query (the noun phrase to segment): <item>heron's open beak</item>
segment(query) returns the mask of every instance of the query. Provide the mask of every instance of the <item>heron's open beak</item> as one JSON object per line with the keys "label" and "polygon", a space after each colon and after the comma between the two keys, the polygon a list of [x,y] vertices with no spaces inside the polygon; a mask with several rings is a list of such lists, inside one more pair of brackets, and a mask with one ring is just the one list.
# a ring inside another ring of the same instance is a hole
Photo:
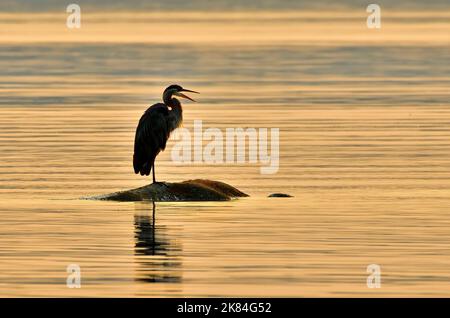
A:
{"label": "heron's open beak", "polygon": [[190,100],[194,102],[196,102],[196,101],[188,96],[187,96],[184,94],[180,92],[189,92],[198,94],[200,93],[192,90],[183,89],[183,90],[174,94],[174,95]]}

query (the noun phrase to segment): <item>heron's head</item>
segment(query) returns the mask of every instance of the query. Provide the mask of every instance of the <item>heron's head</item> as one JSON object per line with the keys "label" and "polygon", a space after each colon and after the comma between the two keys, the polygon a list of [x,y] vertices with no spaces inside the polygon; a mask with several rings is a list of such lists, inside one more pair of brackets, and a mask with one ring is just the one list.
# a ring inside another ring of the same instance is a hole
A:
{"label": "heron's head", "polygon": [[186,89],[185,89],[179,85],[170,85],[170,86],[166,88],[163,94],[163,99],[164,101],[169,100],[173,97],[171,96],[176,96],[190,100],[195,102],[195,100],[184,94],[183,93],[183,92],[187,92],[199,94],[198,92]]}

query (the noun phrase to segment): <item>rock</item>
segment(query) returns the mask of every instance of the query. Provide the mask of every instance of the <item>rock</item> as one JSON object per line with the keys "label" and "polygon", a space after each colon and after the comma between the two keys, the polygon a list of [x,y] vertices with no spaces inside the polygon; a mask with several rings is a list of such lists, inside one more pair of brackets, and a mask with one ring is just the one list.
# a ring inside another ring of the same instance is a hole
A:
{"label": "rock", "polygon": [[292,195],[281,193],[274,193],[272,194],[271,194],[267,197],[293,197]]}
{"label": "rock", "polygon": [[132,201],[154,201],[165,202],[188,201],[226,201],[236,197],[247,197],[248,195],[233,187],[223,182],[200,179],[195,180],[190,180],[178,183],[160,182],[144,186],[139,188],[88,198],[94,200],[105,200],[129,202]]}

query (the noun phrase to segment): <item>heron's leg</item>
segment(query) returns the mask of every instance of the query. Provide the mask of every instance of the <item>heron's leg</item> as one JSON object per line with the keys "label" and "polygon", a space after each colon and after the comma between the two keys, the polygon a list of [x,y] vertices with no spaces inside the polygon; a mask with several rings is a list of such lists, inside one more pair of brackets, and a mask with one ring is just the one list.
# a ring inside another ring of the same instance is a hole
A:
{"label": "heron's leg", "polygon": [[155,166],[153,162],[152,172],[153,174],[153,183],[156,183],[155,176]]}
{"label": "heron's leg", "polygon": [[165,182],[157,182],[155,176],[155,166],[153,162],[152,172],[153,170],[153,184],[156,184],[164,186],[168,187],[167,186]]}

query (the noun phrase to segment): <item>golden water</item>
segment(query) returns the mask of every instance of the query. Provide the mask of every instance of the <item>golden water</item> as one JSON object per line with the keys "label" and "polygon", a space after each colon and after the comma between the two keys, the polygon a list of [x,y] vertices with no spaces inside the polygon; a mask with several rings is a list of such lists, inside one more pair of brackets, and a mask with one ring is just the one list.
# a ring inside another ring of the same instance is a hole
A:
{"label": "golden water", "polygon": [[[2,14],[0,30],[0,296],[450,296],[450,83],[449,12],[396,13],[387,18],[380,31],[365,28],[365,13],[343,13],[339,20],[331,13],[265,13],[218,14],[207,20],[203,14],[173,13],[179,22],[168,22],[157,15],[122,14],[118,17],[88,15],[79,33],[65,29],[65,16],[32,14],[33,24],[27,14]],[[260,127],[280,129],[280,169],[276,175],[260,175],[259,164],[227,165],[175,165],[170,159],[172,140],[157,161],[157,176],[160,180],[177,181],[200,177],[228,182],[251,195],[247,198],[221,203],[156,203],[156,220],[152,220],[152,203],[118,203],[78,200],[83,197],[142,186],[151,180],[133,174],[132,157],[134,130],[144,109],[159,100],[163,87],[175,82],[201,92],[198,104],[184,103],[185,127],[191,128],[194,120],[202,119],[204,128]],[[81,268],[81,289],[66,288],[66,266],[77,263]],[[368,264],[381,265],[382,288],[369,290],[366,285]],[[275,191],[292,194],[293,198],[266,198]],[[180,36],[177,27],[187,31]]]}

